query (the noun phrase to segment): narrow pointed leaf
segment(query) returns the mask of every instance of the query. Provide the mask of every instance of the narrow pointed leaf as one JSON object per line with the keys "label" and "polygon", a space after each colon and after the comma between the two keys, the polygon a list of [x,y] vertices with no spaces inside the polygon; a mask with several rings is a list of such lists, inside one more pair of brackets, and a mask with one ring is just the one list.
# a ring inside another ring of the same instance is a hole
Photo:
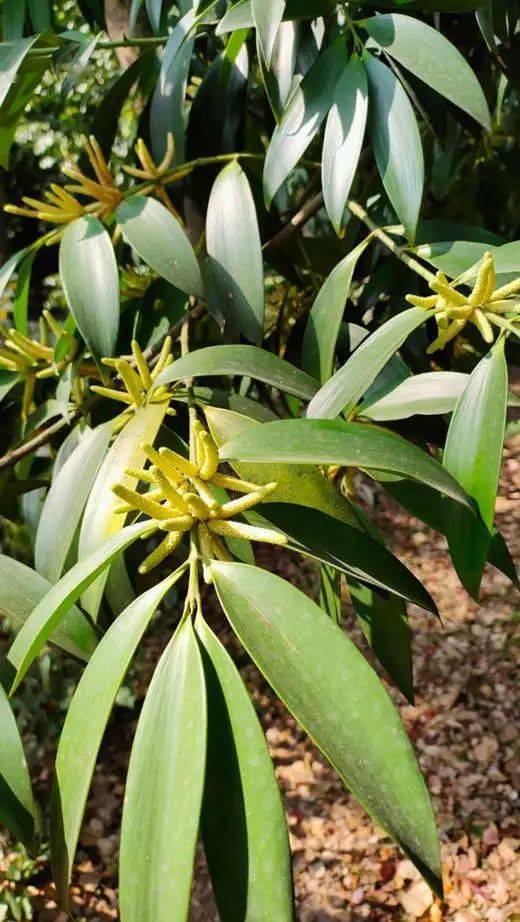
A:
{"label": "narrow pointed leaf", "polygon": [[157,380],[158,385],[193,377],[202,376],[207,377],[229,375],[247,376],[266,383],[282,391],[307,400],[317,391],[317,384],[312,378],[288,362],[269,352],[254,346],[238,345],[230,346],[209,346],[190,353],[177,360],[161,373]]}
{"label": "narrow pointed leaf", "polygon": [[337,340],[346,303],[357,261],[370,241],[365,240],[343,258],[334,268],[321,287],[309,313],[303,341],[302,356],[302,369],[323,385],[328,381],[332,373]]}
{"label": "narrow pointed leaf", "polygon": [[211,259],[214,282],[224,315],[231,326],[253,343],[261,343],[263,336],[264,312],[264,284],[262,250],[255,206],[248,180],[237,161],[233,161],[220,172],[213,186],[208,205],[206,228],[207,252]]}
{"label": "narrow pointed leaf", "polygon": [[53,876],[60,902],[67,906],[71,873],[85,806],[98,753],[117,693],[139,643],[157,607],[178,576],[170,576],[136,599],[115,621],[102,639],[81,678],[68,710],[60,739],[56,760],[51,805],[51,849]]}
{"label": "narrow pointed leaf", "polygon": [[253,922],[258,919],[275,919],[279,922],[289,922],[293,919],[290,853],[283,806],[263,732],[246,689],[234,664],[223,646],[203,620],[199,618],[196,628],[203,647],[208,706],[208,745],[206,781],[201,825],[205,851],[222,922]]}
{"label": "narrow pointed leaf", "polygon": [[135,195],[126,199],[116,210],[116,216],[124,238],[153,270],[173,285],[186,293],[202,296],[203,286],[199,266],[192,247],[178,220],[159,202],[154,199],[139,195]]}
{"label": "narrow pointed leaf", "polygon": [[15,79],[18,70],[28,52],[39,36],[34,35],[28,38],[22,38],[17,41],[5,41],[1,43],[0,52],[0,106],[2,105]]}
{"label": "narrow pointed leaf", "polygon": [[323,564],[320,568],[320,578],[319,601],[320,606],[335,623],[341,625],[341,593],[342,579],[341,572],[330,566]]}
{"label": "narrow pointed leaf", "polygon": [[285,0],[251,0],[251,6],[254,23],[258,33],[259,40],[264,58],[268,69],[271,63],[271,58],[278,30],[283,17],[285,6]]}
{"label": "narrow pointed leaf", "polygon": [[430,595],[415,576],[379,541],[355,527],[340,521],[323,512],[288,503],[269,503],[258,506],[258,513],[269,522],[288,536],[291,548],[311,556],[381,590],[390,592],[435,614],[437,609]]}
{"label": "narrow pointed leaf", "polygon": [[35,807],[30,779],[22,743],[14,715],[5,691],[0,683],[0,823],[7,827],[14,837],[29,846],[33,843],[35,830]]}
{"label": "narrow pointed leaf", "polygon": [[433,813],[427,790],[405,730],[391,701],[377,676],[351,641],[318,607],[293,586],[271,573],[241,564],[219,562],[212,565],[216,588],[226,615],[247,650],[279,696],[369,813],[411,857],[431,885],[440,890],[440,854]]}
{"label": "narrow pointed leaf", "polygon": [[346,50],[344,39],[339,38],[326,51],[322,53],[290,97],[280,123],[274,130],[266,156],[264,168],[264,195],[268,206],[282,184],[296,165],[317,132],[329,109],[336,84],[346,63]]}
{"label": "narrow pointed leaf", "polygon": [[[12,629],[18,632],[36,607],[52,587],[50,582],[34,570],[19,561],[0,554],[0,615],[7,618]],[[75,605],[71,605],[70,609],[50,636],[49,642],[82,660],[88,660],[97,645],[98,640],[96,632],[85,616]]]}
{"label": "narrow pointed leaf", "polygon": [[60,247],[59,268],[67,303],[82,336],[95,358],[113,355],[119,326],[119,279],[117,265],[110,237],[99,219],[86,215],[74,221],[65,228]]}
{"label": "narrow pointed leaf", "polygon": [[177,165],[184,160],[184,116],[185,92],[193,48],[193,37],[190,33],[195,17],[195,3],[186,14],[178,21],[170,34],[163,54],[159,76],[156,82],[150,106],[150,131],[153,155],[156,162],[160,162],[164,156],[167,148],[167,134],[172,132],[174,140],[174,160]]}
{"label": "narrow pointed leaf", "polygon": [[356,171],[362,147],[366,124],[368,103],[368,91],[366,73],[362,61],[354,54],[335,87],[333,104],[328,114],[324,138],[322,157],[322,184],[326,210],[337,234],[341,236],[345,206]]}
{"label": "narrow pointed leaf", "polygon": [[483,91],[472,69],[454,45],[443,36],[440,31],[415,18],[397,13],[389,13],[365,20],[364,27],[372,38],[390,55],[429,86],[470,115],[486,129],[491,130],[489,111]]}
{"label": "narrow pointed leaf", "polygon": [[244,432],[225,444],[220,450],[220,457],[224,460],[256,461],[264,464],[273,462],[280,463],[336,464],[403,475],[421,481],[473,510],[472,501],[454,478],[430,455],[398,436],[385,430],[356,423],[332,421],[298,419],[266,423],[258,428]]}
{"label": "narrow pointed leaf", "polygon": [[388,393],[372,402],[368,400],[361,405],[358,414],[377,421],[403,419],[415,415],[443,414],[452,412],[467,384],[469,375],[459,372],[441,371],[443,372],[429,372],[412,376],[404,380]]}
{"label": "narrow pointed leaf", "polygon": [[404,89],[394,73],[381,61],[365,52],[364,63],[369,77],[369,127],[377,166],[390,201],[404,227],[410,240],[414,239],[422,199],[424,178],[424,167],[422,145],[416,118],[412,106]]}
{"label": "narrow pointed leaf", "polygon": [[38,526],[35,547],[35,569],[52,583],[57,582],[61,575],[94,479],[108,448],[112,429],[111,422],[92,429],[84,436],[53,482],[45,500]]}
{"label": "narrow pointed leaf", "polygon": [[142,522],[127,527],[107,540],[102,546],[87,559],[79,562],[63,576],[57,584],[52,586],[23,625],[12,645],[7,656],[6,671],[11,684],[10,693],[14,693],[37,654],[63,619],[68,610],[94,578],[120,553],[150,527],[148,522]]}
{"label": "narrow pointed leaf", "polygon": [[204,785],[206,742],[206,693],[201,657],[191,621],[187,619],[170,642],[159,662],[150,685],[139,721],[130,759],[122,824],[120,862],[120,901],[122,922],[185,922],[188,911],[194,857]]}

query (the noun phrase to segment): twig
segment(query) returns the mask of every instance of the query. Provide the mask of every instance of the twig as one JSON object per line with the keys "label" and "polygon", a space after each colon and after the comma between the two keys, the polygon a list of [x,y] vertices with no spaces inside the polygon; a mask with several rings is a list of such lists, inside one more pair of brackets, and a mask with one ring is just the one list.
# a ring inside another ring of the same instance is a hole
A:
{"label": "twig", "polygon": [[323,194],[321,191],[314,196],[300,209],[293,216],[290,220],[275,236],[265,243],[263,247],[264,251],[278,248],[286,242],[293,234],[307,223],[320,209],[324,201]]}
{"label": "twig", "polygon": [[398,246],[384,230],[373,221],[365,209],[357,201],[349,200],[347,206],[353,215],[363,222],[372,232],[376,238],[380,240],[390,251],[413,271],[429,282],[436,281],[435,275],[428,270],[416,260],[408,255],[403,247]]}

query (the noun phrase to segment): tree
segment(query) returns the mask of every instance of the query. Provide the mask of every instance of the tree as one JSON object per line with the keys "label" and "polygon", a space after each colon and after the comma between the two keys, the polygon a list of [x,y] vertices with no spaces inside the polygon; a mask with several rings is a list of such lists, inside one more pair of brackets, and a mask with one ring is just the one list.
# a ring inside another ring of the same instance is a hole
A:
{"label": "tree", "polygon": [[[341,628],[341,582],[346,580],[357,617],[387,676],[410,701],[414,698],[408,602],[436,613],[435,603],[417,578],[390,552],[355,496],[358,471],[373,479],[415,515],[447,536],[454,566],[468,592],[476,599],[487,561],[518,580],[506,544],[493,523],[508,400],[507,363],[519,334],[520,245],[478,226],[494,206],[454,203],[456,187],[499,147],[505,92],[515,93],[513,14],[479,9],[476,18],[489,49],[487,54],[473,24],[471,0],[361,6],[300,0],[186,4],[81,2],[82,28],[59,29],[51,4],[4,0],[0,52],[0,162],[7,168],[16,129],[38,86],[54,71],[66,96],[108,50],[118,52],[118,70],[96,107],[82,154],[62,167],[63,179],[4,211],[38,221],[39,237],[8,257],[0,272],[3,292],[15,282],[0,356],[5,452],[0,461],[4,496],[14,517],[13,493],[41,491],[32,568],[4,555],[0,606],[19,626],[3,668],[0,819],[27,843],[37,831],[36,811],[20,738],[8,701],[47,642],[86,662],[66,718],[57,753],[50,822],[53,869],[60,900],[66,906],[77,840],[97,754],[120,684],[165,595],[178,583],[185,599],[176,630],[157,665],[138,724],[128,772],[120,858],[121,917],[126,920],[186,919],[199,824],[222,920],[293,918],[289,849],[281,802],[261,728],[233,660],[204,618],[204,600],[213,589],[234,632],[279,696],[375,820],[394,838],[437,892],[442,890],[438,840],[430,800],[407,735],[380,679]],[[314,559],[321,569],[320,605],[254,562],[255,542],[271,544]],[[60,289],[54,309],[29,307],[33,266],[50,247],[57,255]],[[132,105],[136,128],[135,152],[122,163],[113,151],[122,111]],[[476,73],[448,36],[461,23],[468,55],[480,58],[488,98],[499,97],[493,121]]]}

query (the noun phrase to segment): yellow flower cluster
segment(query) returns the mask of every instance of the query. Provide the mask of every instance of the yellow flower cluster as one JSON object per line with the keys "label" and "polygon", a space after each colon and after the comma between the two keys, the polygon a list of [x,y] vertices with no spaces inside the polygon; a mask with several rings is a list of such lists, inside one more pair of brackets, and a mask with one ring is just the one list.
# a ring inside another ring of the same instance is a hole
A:
{"label": "yellow flower cluster", "polygon": [[434,314],[440,333],[428,349],[429,354],[442,348],[462,331],[468,322],[473,323],[487,343],[493,343],[495,335],[493,327],[520,335],[520,302],[517,297],[520,292],[520,278],[496,289],[494,260],[491,251],[484,254],[471,294],[467,294],[459,290],[456,284],[449,283],[444,273],[438,272],[434,280],[430,282],[430,287],[434,294],[426,297],[407,295],[406,300],[413,305],[427,309],[435,308]]}
{"label": "yellow flower cluster", "polygon": [[[150,369],[147,361],[138,343],[134,340],[131,345],[136,371],[127,360],[120,358],[102,358],[102,364],[114,369],[126,389],[120,390],[103,386],[93,385],[90,389],[100,395],[125,404],[127,408],[122,415],[115,430],[121,429],[136,410],[148,403],[160,404],[169,403],[171,394],[166,386],[156,386],[155,382],[160,373],[172,362],[172,338],[167,335],[154,368]],[[169,415],[175,415],[173,408],[168,407],[166,411]]]}
{"label": "yellow flower cluster", "polygon": [[[166,179],[170,180],[169,172],[174,156],[174,141],[172,133],[168,133],[166,150],[163,160],[156,165],[150,152],[142,138],[139,138],[135,146],[135,151],[142,168],[126,166],[122,167],[127,174],[146,183],[144,187],[140,189],[140,194],[146,195],[152,191],[179,220],[181,220],[169,197],[164,184]],[[183,174],[179,171],[178,179]]]}
{"label": "yellow flower cluster", "polygon": [[[12,328],[6,333],[4,342],[0,347],[0,368],[17,373],[25,382],[22,403],[22,418],[26,420],[33,407],[33,399],[36,380],[59,375],[74,358],[77,352],[78,343],[52,316],[49,311],[45,310],[40,324],[41,338],[39,342]],[[57,341],[64,337],[68,338],[68,351],[60,361],[55,362],[55,348],[47,343],[49,330],[53,333]]]}
{"label": "yellow flower cluster", "polygon": [[[218,471],[219,460],[217,444],[197,420],[193,425],[196,459],[192,461],[165,447],[155,450],[152,446],[142,445],[143,450],[151,466],[140,471],[128,470],[128,474],[149,485],[148,493],[141,494],[120,484],[111,488],[124,504],[116,510],[123,515],[135,510],[150,517],[150,534],[158,530],[166,532],[165,537],[140,566],[140,573],[148,573],[174,551],[185,533],[194,529],[199,552],[205,565],[212,559],[232,560],[222,538],[239,538],[281,545],[286,544],[287,538],[277,531],[245,524],[233,519],[263,501],[275,489],[275,483],[260,486]],[[243,495],[219,504],[211,487],[220,487]]]}

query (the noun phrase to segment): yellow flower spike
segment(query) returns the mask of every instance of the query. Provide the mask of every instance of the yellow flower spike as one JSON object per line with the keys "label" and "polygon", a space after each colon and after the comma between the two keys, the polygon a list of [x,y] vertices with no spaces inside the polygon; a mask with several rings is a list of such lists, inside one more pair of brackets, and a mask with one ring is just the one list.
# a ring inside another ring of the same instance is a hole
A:
{"label": "yellow flower spike", "polygon": [[237,492],[250,493],[259,489],[258,485],[253,483],[242,480],[231,475],[224,474],[217,472],[212,477],[211,482],[216,486]]}
{"label": "yellow flower spike", "polygon": [[89,160],[99,181],[109,185],[113,183],[113,177],[99,144],[94,135],[90,135],[85,142],[85,149]]}
{"label": "yellow flower spike", "polygon": [[452,321],[451,325],[444,329],[438,337],[430,345],[427,350],[428,354],[430,354],[445,347],[464,327],[466,323],[464,319]]}
{"label": "yellow flower spike", "polygon": [[424,309],[429,309],[436,306],[438,299],[437,295],[425,296],[420,296],[409,294],[404,297],[406,301],[414,306],[423,308]]}
{"label": "yellow flower spike", "polygon": [[474,306],[478,306],[488,301],[493,292],[495,277],[493,255],[489,251],[484,254],[477,276],[474,287],[468,299],[470,304]]}
{"label": "yellow flower spike", "polygon": [[225,503],[218,508],[218,518],[226,519],[230,518],[234,515],[240,514],[250,509],[265,499],[276,487],[276,483],[269,483],[269,484],[243,496]]}
{"label": "yellow flower spike", "polygon": [[151,470],[145,470],[143,469],[139,470],[132,468],[128,468],[125,473],[130,477],[136,480],[140,480],[146,483],[151,484],[155,483],[154,475]]}
{"label": "yellow flower spike", "polygon": [[468,302],[466,296],[450,286],[442,272],[438,273],[435,281],[430,282],[430,288],[434,291],[443,296],[449,304],[460,305],[464,305]]}
{"label": "yellow flower spike", "polygon": [[111,488],[116,496],[152,518],[155,519],[165,520],[171,517],[171,513],[168,508],[149,498],[144,494],[140,494],[135,491],[128,488],[121,484],[116,484]]}
{"label": "yellow flower spike", "polygon": [[143,386],[147,391],[152,385],[152,378],[148,366],[138,342],[136,340],[132,340],[131,347],[134,358]]}
{"label": "yellow flower spike", "polygon": [[201,498],[211,511],[212,510],[218,508],[218,503],[211,490],[208,486],[205,481],[201,480],[200,477],[194,476],[189,478],[191,483],[195,488]]}
{"label": "yellow flower spike", "polygon": [[139,376],[125,360],[120,359],[116,361],[115,368],[119,376],[122,380],[133,402],[136,407],[140,406],[143,402],[146,394]]}
{"label": "yellow flower spike", "polygon": [[32,340],[15,330],[11,328],[8,332],[7,340],[11,342],[14,348],[19,349],[21,353],[38,360],[48,360],[53,358],[54,351],[51,347],[45,346],[37,342]]}
{"label": "yellow flower spike", "polygon": [[210,513],[210,509],[198,494],[190,492],[184,493],[184,498],[190,510],[194,517],[200,520],[205,520],[209,519]]}
{"label": "yellow flower spike", "polygon": [[226,537],[242,538],[254,541],[259,541],[276,545],[283,546],[287,544],[287,537],[283,534],[273,530],[245,524],[231,520],[222,521],[218,519],[208,521],[207,528],[213,534]]}
{"label": "yellow flower spike", "polygon": [[[161,447],[159,450],[159,455],[163,458],[170,462],[173,467],[180,473],[189,477],[198,475],[198,468],[193,463],[176,452],[166,447]],[[146,453],[146,448],[144,445],[143,449]]]}
{"label": "yellow flower spike", "polygon": [[171,353],[172,344],[172,340],[171,336],[167,336],[164,341],[156,363],[151,373],[152,381],[155,381],[166,365],[167,360]]}
{"label": "yellow flower spike", "polygon": [[190,510],[187,501],[171,483],[160,469],[157,469],[155,473],[156,482],[159,486],[165,498],[171,506],[176,509],[182,514],[188,514]]}
{"label": "yellow flower spike", "polygon": [[486,343],[491,344],[494,340],[494,333],[491,325],[484,312],[480,309],[476,307],[472,318],[483,338]]}
{"label": "yellow flower spike", "polygon": [[35,385],[35,374],[28,374],[25,381],[22,403],[21,414],[23,420],[25,421],[29,416],[33,406],[33,401]]}
{"label": "yellow flower spike", "polygon": [[214,440],[208,432],[202,430],[198,437],[198,443],[202,458],[202,462],[199,467],[199,475],[202,480],[210,480],[217,471],[219,463],[219,455],[218,448]]}
{"label": "yellow flower spike", "polygon": [[54,318],[52,314],[48,309],[44,309],[42,313],[47,325],[58,340],[63,334],[64,332],[63,326]]}
{"label": "yellow flower spike", "polygon": [[90,390],[99,395],[104,396],[112,400],[118,401],[128,405],[133,406],[134,402],[131,396],[124,391],[97,385],[91,385]]}
{"label": "yellow flower spike", "polygon": [[494,302],[506,299],[512,295],[518,293],[520,290],[520,277],[495,290],[489,299],[490,302],[494,304]]}
{"label": "yellow flower spike", "polygon": [[138,572],[143,575],[148,573],[157,566],[175,550],[182,538],[182,533],[178,533],[170,532],[141,564],[138,569]]}
{"label": "yellow flower spike", "polygon": [[181,456],[162,448],[158,451],[150,445],[143,443],[141,448],[148,460],[153,463],[158,470],[160,470],[169,481],[177,486],[185,479],[186,473],[179,465],[184,460]]}
{"label": "yellow flower spike", "polygon": [[16,370],[25,370],[31,367],[32,363],[30,359],[25,354],[21,354],[13,350],[2,347],[0,347],[0,362],[5,365],[6,363],[12,367],[14,364]]}
{"label": "yellow flower spike", "polygon": [[194,525],[195,521],[194,517],[189,514],[187,515],[177,515],[165,520],[161,520],[158,524],[160,529],[173,532],[184,532],[190,529]]}

